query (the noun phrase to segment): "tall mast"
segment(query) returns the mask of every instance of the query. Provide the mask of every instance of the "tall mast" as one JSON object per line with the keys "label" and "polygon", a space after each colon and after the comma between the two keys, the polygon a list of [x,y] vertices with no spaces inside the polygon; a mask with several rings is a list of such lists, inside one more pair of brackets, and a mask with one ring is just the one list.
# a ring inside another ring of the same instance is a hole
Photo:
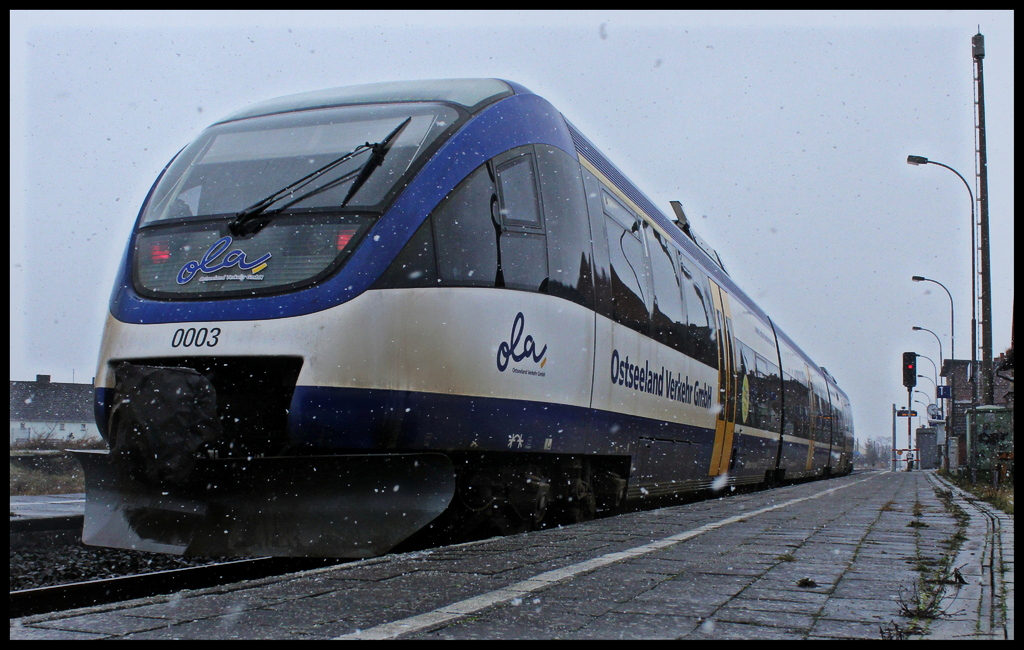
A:
{"label": "tall mast", "polygon": [[984,52],[984,37],[980,32],[979,25],[979,33],[972,37],[972,53],[974,61],[976,90],[976,123],[977,143],[976,170],[978,189],[981,268],[981,296],[982,345],[981,386],[983,404],[994,404],[993,359],[990,264],[989,231],[989,215],[987,179],[987,155],[984,98],[983,64]]}

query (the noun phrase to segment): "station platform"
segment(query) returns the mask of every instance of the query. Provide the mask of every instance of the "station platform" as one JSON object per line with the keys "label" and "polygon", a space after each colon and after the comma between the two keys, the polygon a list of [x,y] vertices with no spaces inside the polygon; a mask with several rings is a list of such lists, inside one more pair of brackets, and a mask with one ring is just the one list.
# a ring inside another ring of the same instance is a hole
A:
{"label": "station platform", "polygon": [[31,536],[40,533],[55,533],[51,538],[62,543],[72,542],[76,537],[80,540],[85,508],[85,493],[37,496],[10,496],[10,536],[12,548],[19,548],[37,543],[39,539]]}
{"label": "station platform", "polygon": [[12,522],[33,519],[39,519],[55,517],[63,517],[84,516],[85,493],[36,496],[10,496],[10,517]]}
{"label": "station platform", "polygon": [[[572,526],[348,563],[301,573],[109,605],[11,620],[11,639],[889,639],[902,638],[1013,639],[1013,520],[948,484],[931,471],[912,472],[857,472],[849,476],[606,518]],[[942,590],[932,618],[901,616],[921,591]]]}

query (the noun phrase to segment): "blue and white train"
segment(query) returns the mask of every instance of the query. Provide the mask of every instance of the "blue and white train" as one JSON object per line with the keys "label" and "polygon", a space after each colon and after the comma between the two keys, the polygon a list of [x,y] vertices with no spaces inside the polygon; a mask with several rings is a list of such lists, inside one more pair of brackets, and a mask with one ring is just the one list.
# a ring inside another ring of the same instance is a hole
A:
{"label": "blue and white train", "polygon": [[809,358],[729,277],[716,254],[693,234],[678,203],[669,219],[547,101],[515,83],[489,78],[375,84],[307,93],[265,101],[218,121],[174,157],[148,194],[126,249],[110,303],[96,380],[96,417],[111,451],[78,453],[87,473],[86,543],[183,554],[365,557],[385,552],[412,535],[434,529],[515,530],[588,518],[638,500],[720,487],[846,474],[852,469],[853,435],[849,401],[832,377]]}

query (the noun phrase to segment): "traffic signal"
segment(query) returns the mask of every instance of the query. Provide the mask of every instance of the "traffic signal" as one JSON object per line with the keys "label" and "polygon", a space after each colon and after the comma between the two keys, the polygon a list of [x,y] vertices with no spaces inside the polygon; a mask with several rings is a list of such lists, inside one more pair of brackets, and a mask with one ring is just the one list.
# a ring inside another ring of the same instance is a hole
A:
{"label": "traffic signal", "polygon": [[914,352],[903,352],[903,385],[908,388],[912,388],[916,386],[916,375],[917,377],[916,364],[917,354]]}

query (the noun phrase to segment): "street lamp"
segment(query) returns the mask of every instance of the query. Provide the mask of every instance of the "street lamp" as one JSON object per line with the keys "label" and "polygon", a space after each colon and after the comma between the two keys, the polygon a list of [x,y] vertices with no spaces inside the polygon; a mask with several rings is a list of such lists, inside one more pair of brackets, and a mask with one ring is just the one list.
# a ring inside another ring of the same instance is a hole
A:
{"label": "street lamp", "polygon": [[916,166],[930,164],[937,165],[953,172],[963,183],[967,189],[970,197],[971,213],[971,233],[972,241],[971,250],[972,272],[971,280],[972,298],[972,322],[971,333],[972,337],[971,346],[972,406],[977,405],[977,382],[973,379],[976,377],[977,359],[977,304],[976,281],[977,276],[976,257],[977,246],[975,233],[976,229],[975,204],[973,193],[968,183],[961,174],[951,167],[942,163],[930,160],[924,156],[909,155],[907,159],[908,164]]}
{"label": "street lamp", "polygon": [[930,282],[938,285],[944,289],[950,301],[951,321],[951,359],[955,359],[955,340],[954,325],[955,321],[954,316],[954,311],[953,300],[949,291],[945,285],[938,281],[921,276],[912,276],[912,282]]}
{"label": "street lamp", "polygon": [[939,377],[937,367],[933,360],[926,356],[915,352],[918,358],[923,358],[929,361],[933,366],[934,374],[934,378],[933,383],[937,384]]}
{"label": "street lamp", "polygon": [[[926,417],[930,417],[928,414],[927,408],[930,404],[917,399],[913,399],[915,404],[920,404],[925,407],[924,411],[923,411],[925,415],[922,415],[919,411],[918,416],[918,426],[924,426],[927,421]],[[921,391],[913,391],[916,393],[924,395],[927,397],[927,395]],[[908,443],[908,447],[913,447],[912,441]]]}
{"label": "street lamp", "polygon": [[933,331],[929,329],[916,326],[912,326],[912,330],[917,331],[924,331],[928,332],[933,335],[936,339],[939,347],[940,355],[940,363],[943,358],[942,346],[941,341],[937,335]]}
{"label": "street lamp", "polygon": [[[933,385],[935,388],[935,400],[939,400],[937,388],[938,384],[930,378],[919,373],[916,377],[925,379],[933,383]],[[941,409],[941,402],[940,407]]]}
{"label": "street lamp", "polygon": [[913,353],[917,355],[924,359],[928,359],[928,362],[932,364],[932,368],[935,372],[935,378],[933,381],[939,381],[939,366],[935,364],[935,361],[930,356],[926,356],[918,351]]}
{"label": "street lamp", "polygon": [[[912,329],[916,332],[917,331],[927,332],[933,336],[939,345],[939,363],[943,362],[942,361],[942,342],[939,338],[939,336],[930,330],[926,330],[925,328],[920,328],[914,325]],[[938,376],[935,379],[935,385],[938,386],[939,385]],[[935,365],[935,361],[932,361],[932,365]],[[935,397],[938,399],[938,396]]]}

